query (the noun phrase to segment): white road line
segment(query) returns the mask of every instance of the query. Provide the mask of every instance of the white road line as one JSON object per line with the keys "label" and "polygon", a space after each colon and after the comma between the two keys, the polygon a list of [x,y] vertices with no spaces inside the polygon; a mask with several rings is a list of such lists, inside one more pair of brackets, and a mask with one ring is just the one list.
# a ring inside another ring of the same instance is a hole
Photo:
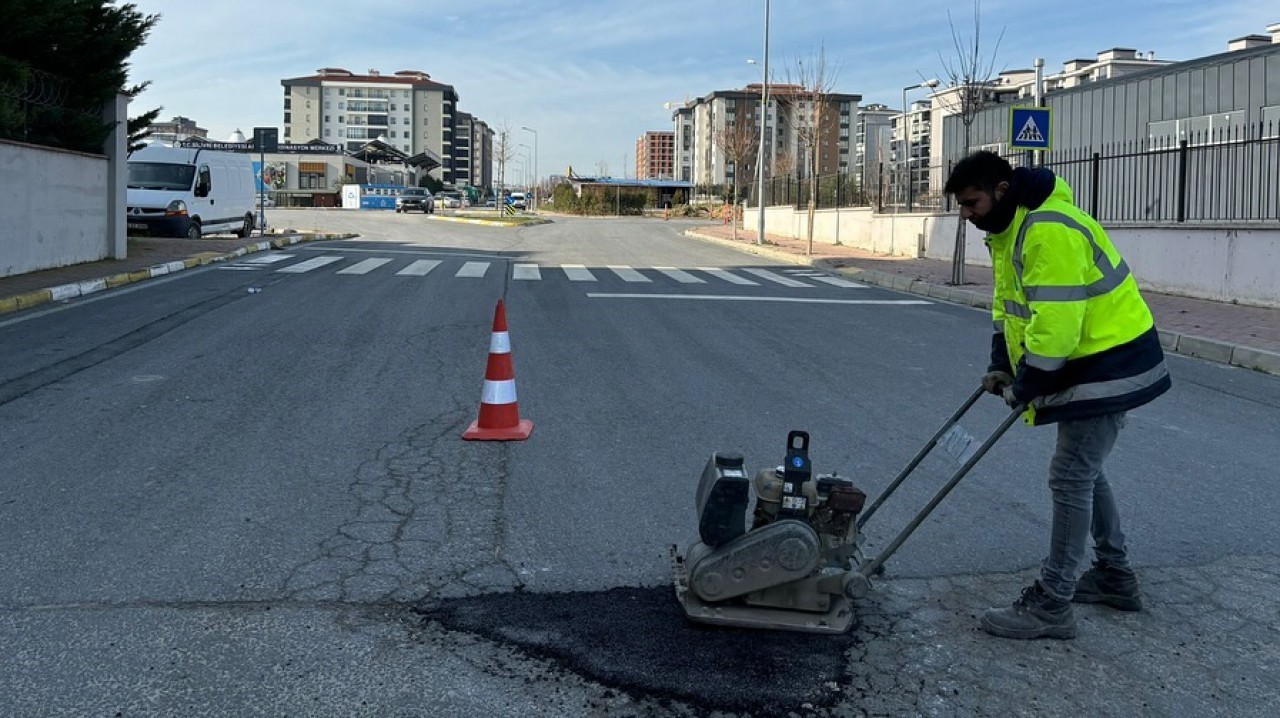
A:
{"label": "white road line", "polygon": [[737,285],[758,286],[758,283],[748,279],[740,277],[725,270],[718,268],[698,268],[698,271],[704,272],[723,280]]}
{"label": "white road line", "polygon": [[325,255],[311,259],[276,270],[281,273],[303,273],[308,272],[335,262],[341,261],[345,257],[337,256],[329,256]]}
{"label": "white road line", "polygon": [[220,265],[216,267],[219,270],[242,271],[259,271],[264,267],[254,266],[224,265]]}
{"label": "white road line", "polygon": [[805,288],[812,287],[812,285],[785,277],[763,269],[749,268],[743,268],[743,271],[747,272],[767,280],[789,287],[801,287]]}
{"label": "white road line", "polygon": [[569,280],[574,281],[596,281],[596,277],[583,265],[577,264],[562,264],[561,267],[566,274]]}
{"label": "white road line", "polygon": [[435,268],[441,264],[441,260],[415,260],[403,269],[397,272],[396,275],[401,276],[425,276]]}
{"label": "white road line", "polygon": [[844,288],[863,289],[867,288],[865,285],[842,278],[825,275],[814,275],[807,278],[817,281],[826,283],[835,286]]}
{"label": "white road line", "polygon": [[618,276],[627,282],[652,282],[649,278],[641,274],[637,271],[628,266],[616,265],[609,265],[608,268]]}
{"label": "white road line", "polygon": [[257,254],[236,262],[239,264],[251,264],[255,265],[260,264],[264,265],[279,262],[294,257],[294,254],[280,253],[272,253],[268,254]]}
{"label": "white road line", "polygon": [[361,275],[366,274],[390,262],[391,258],[369,258],[356,263],[337,272],[340,275]]}
{"label": "white road line", "polygon": [[694,276],[680,269],[665,267],[655,267],[656,270],[672,278],[681,283],[705,283],[705,280]]}
{"label": "white road line", "polygon": [[513,268],[513,280],[541,280],[540,267],[535,264],[515,264]]}
{"label": "white road line", "polygon": [[722,301],[775,302],[850,305],[927,305],[932,303],[924,300],[856,300],[792,297],[771,297],[749,296],[715,295],[661,294],[636,293],[632,294],[620,293],[587,293],[588,298],[646,299],[678,299]]}
{"label": "white road line", "polygon": [[481,278],[485,275],[491,263],[488,262],[479,262],[474,261],[466,262],[458,271],[454,277],[467,278]]}

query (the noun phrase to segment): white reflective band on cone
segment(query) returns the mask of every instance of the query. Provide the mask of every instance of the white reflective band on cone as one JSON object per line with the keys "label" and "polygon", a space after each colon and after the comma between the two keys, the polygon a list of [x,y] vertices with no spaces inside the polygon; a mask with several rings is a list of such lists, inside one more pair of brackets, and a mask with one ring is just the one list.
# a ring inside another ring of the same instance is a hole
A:
{"label": "white reflective band on cone", "polygon": [[506,354],[511,352],[508,332],[498,332],[496,331],[492,333],[491,340],[490,353],[497,354]]}
{"label": "white reflective band on cone", "polygon": [[517,403],[515,380],[485,380],[482,395],[482,403],[496,405]]}

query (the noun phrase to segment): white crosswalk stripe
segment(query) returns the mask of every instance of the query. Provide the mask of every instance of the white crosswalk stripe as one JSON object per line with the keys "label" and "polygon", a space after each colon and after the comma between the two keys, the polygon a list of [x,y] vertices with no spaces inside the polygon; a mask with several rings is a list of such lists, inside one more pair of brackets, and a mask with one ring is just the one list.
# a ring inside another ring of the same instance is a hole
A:
{"label": "white crosswalk stripe", "polygon": [[310,259],[276,270],[281,273],[303,273],[343,260],[343,256],[332,256],[326,255]]}
{"label": "white crosswalk stripe", "polygon": [[656,270],[672,278],[681,283],[705,283],[705,280],[696,277],[680,269],[668,267],[655,267]]}
{"label": "white crosswalk stripe", "polygon": [[811,285],[773,273],[767,270],[755,268],[745,268],[742,270],[767,280],[773,282],[790,287],[813,287]]}
{"label": "white crosswalk stripe", "polygon": [[425,276],[442,263],[438,260],[416,260],[395,274],[405,276]]}
{"label": "white crosswalk stripe", "polygon": [[707,268],[698,268],[698,271],[706,273],[723,280],[734,284],[746,286],[758,286],[757,282],[741,277],[719,268]]}
{"label": "white crosswalk stripe", "polygon": [[837,287],[857,289],[866,289],[866,285],[845,279],[822,274],[817,274],[807,277],[810,279],[832,285]]}
{"label": "white crosswalk stripe", "polygon": [[464,264],[455,275],[455,277],[464,278],[480,278],[485,275],[490,265],[490,262],[485,262],[469,261]]}
{"label": "white crosswalk stripe", "polygon": [[266,254],[256,254],[242,260],[237,264],[260,265],[268,265],[292,258],[296,255],[285,253],[268,253]]}
{"label": "white crosswalk stripe", "polygon": [[583,265],[577,264],[562,264],[561,267],[570,281],[596,281],[596,277]]}
{"label": "white crosswalk stripe", "polygon": [[361,275],[366,274],[390,262],[390,258],[370,258],[361,261],[351,266],[338,271],[337,274],[342,275]]}
{"label": "white crosswalk stripe", "polygon": [[540,268],[535,264],[515,264],[513,268],[513,280],[541,280]]}
{"label": "white crosswalk stripe", "polygon": [[618,276],[627,282],[652,282],[649,278],[628,266],[615,265],[611,265],[607,267]]}

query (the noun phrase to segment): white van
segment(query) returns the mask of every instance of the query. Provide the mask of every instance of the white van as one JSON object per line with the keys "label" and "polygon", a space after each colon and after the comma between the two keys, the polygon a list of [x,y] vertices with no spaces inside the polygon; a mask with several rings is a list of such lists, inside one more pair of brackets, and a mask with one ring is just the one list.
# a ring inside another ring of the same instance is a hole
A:
{"label": "white van", "polygon": [[205,233],[232,232],[241,237],[251,234],[255,225],[255,183],[251,158],[245,154],[198,149],[151,145],[134,152],[128,159],[127,230],[155,235],[198,239]]}

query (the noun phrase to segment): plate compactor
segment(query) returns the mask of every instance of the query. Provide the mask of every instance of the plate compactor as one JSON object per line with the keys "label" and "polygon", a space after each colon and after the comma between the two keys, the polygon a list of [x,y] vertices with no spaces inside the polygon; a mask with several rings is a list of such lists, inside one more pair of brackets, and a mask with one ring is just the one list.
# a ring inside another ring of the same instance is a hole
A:
{"label": "plate compactor", "polygon": [[[741,453],[715,452],[704,468],[696,494],[700,537],[681,555],[677,546],[671,546],[676,595],[690,621],[719,625],[823,633],[845,633],[854,620],[852,601],[869,593],[871,577],[882,572],[884,563],[1019,417],[1024,407],[1016,407],[976,450],[971,437],[955,425],[984,393],[980,387],[948,420],[864,513],[866,495],[849,479],[832,474],[814,475],[808,453],[810,436],[804,431],[789,432],[784,465],[749,474]],[[868,561],[863,552],[863,525],[939,442],[963,463],[950,480],[879,555]],[[749,528],[747,514],[755,500]]]}

